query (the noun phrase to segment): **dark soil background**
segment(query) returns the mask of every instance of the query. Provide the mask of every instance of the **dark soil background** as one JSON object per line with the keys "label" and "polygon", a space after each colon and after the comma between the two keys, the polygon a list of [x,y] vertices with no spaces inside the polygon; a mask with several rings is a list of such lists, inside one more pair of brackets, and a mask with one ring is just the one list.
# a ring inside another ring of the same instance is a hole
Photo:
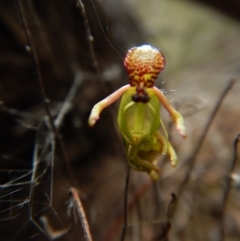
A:
{"label": "dark soil background", "polygon": [[[102,112],[101,118],[94,128],[88,128],[87,119],[94,104],[127,82],[127,76],[122,63],[127,50],[131,47],[147,43],[161,49],[165,55],[167,63],[166,68],[155,84],[164,91],[173,104],[185,117],[188,136],[186,140],[180,139],[164,109],[162,114],[169,131],[171,140],[179,156],[178,168],[172,169],[166,159],[159,160],[163,169],[160,181],[152,182],[146,174],[131,170],[128,197],[128,221],[125,240],[218,241],[240,241],[239,185],[240,180],[239,157],[233,158],[239,151],[237,142],[234,150],[233,143],[240,130],[239,85],[240,63],[240,2],[236,1],[139,0],[123,1],[83,0],[93,41],[92,43],[79,1],[67,0],[38,1],[28,0],[1,0],[0,5],[0,236],[1,240],[84,240],[84,233],[69,190],[73,186],[78,192],[85,210],[93,240],[120,240],[123,221],[124,190],[127,171],[127,161],[116,121],[118,102]],[[236,80],[224,98],[220,95],[232,79]],[[214,119],[211,115],[219,100],[223,100]],[[210,120],[210,128],[206,131],[206,124]]]}

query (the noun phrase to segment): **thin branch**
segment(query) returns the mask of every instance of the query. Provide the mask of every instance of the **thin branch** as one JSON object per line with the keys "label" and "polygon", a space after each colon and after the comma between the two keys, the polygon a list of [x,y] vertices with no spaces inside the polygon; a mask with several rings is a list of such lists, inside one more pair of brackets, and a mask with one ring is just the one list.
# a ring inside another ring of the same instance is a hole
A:
{"label": "thin branch", "polygon": [[92,241],[92,238],[90,230],[86,216],[81,201],[79,197],[78,192],[75,188],[71,188],[70,191],[73,197],[73,200],[77,209],[82,226],[84,232],[84,236],[86,241]]}
{"label": "thin branch", "polygon": [[237,161],[238,156],[237,155],[237,147],[239,143],[240,139],[240,133],[239,133],[234,140],[233,145],[233,155],[232,160],[230,163],[229,169],[227,173],[228,173],[228,175],[225,188],[224,189],[222,198],[221,217],[220,223],[221,221],[220,228],[220,241],[225,241],[224,222],[226,211],[227,203],[231,187],[232,181],[231,175],[233,172],[235,168]]}
{"label": "thin branch", "polygon": [[124,216],[123,221],[122,232],[120,241],[124,241],[127,227],[127,217],[128,205],[127,201],[128,193],[129,184],[130,174],[130,168],[128,165],[127,170],[127,172],[125,185],[124,198]]}
{"label": "thin branch", "polygon": [[187,169],[186,174],[180,184],[178,192],[176,201],[171,205],[171,213],[169,213],[169,220],[173,218],[176,212],[178,201],[185,187],[189,181],[191,172],[194,167],[196,159],[205,139],[209,129],[214,119],[222,104],[224,99],[236,81],[235,79],[231,79],[224,88],[217,101],[210,116],[203,129],[202,134],[197,142],[195,147],[189,157],[185,160],[185,165],[187,165]]}
{"label": "thin branch", "polygon": [[55,119],[54,123],[57,129],[59,129],[63,122],[63,120],[66,115],[71,109],[73,105],[72,103],[74,98],[75,97],[78,90],[82,82],[83,78],[83,74],[79,72],[80,73],[76,73],[73,83],[68,93],[67,97],[66,97],[62,106],[58,114],[56,119]]}
{"label": "thin branch", "polygon": [[45,110],[49,120],[50,126],[53,132],[55,137],[57,140],[60,147],[69,177],[72,185],[74,185],[74,180],[72,171],[70,167],[70,162],[67,156],[65,146],[61,138],[61,136],[56,127],[54,123],[54,120],[51,114],[50,107],[50,101],[47,96],[45,89],[45,88],[40,69],[39,61],[36,50],[35,49],[34,43],[32,38],[30,29],[28,25],[29,24],[27,19],[26,16],[23,5],[22,6],[21,0],[17,1],[20,14],[25,34],[27,39],[28,45],[30,47],[37,74],[37,80],[39,84],[42,97],[44,101],[44,104]]}
{"label": "thin branch", "polygon": [[179,199],[179,197],[184,189],[186,184],[189,182],[191,171],[193,169],[196,159],[205,139],[211,125],[214,119],[222,104],[224,99],[236,81],[235,79],[231,79],[224,88],[218,99],[212,112],[209,117],[209,118],[203,129],[202,134],[199,139],[195,147],[190,155],[185,162],[185,165],[187,165],[187,171],[185,176],[182,182],[181,182],[179,190],[177,195]]}
{"label": "thin branch", "polygon": [[91,31],[88,20],[87,15],[85,9],[85,7],[82,1],[81,0],[77,0],[77,6],[80,8],[81,12],[85,27],[86,35],[86,37],[90,51],[91,56],[93,63],[93,65],[96,71],[98,80],[101,82],[102,82],[102,79],[99,67],[96,56],[93,45],[94,38],[91,33]]}

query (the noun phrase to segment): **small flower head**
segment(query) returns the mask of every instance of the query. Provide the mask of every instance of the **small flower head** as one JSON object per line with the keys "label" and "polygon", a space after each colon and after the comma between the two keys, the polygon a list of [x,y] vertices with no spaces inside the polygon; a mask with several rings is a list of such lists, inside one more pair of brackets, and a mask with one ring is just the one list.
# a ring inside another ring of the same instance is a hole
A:
{"label": "small flower head", "polygon": [[149,45],[141,45],[143,46],[135,47],[131,48],[128,52],[126,56],[124,61],[124,65],[128,73],[129,77],[129,81],[131,86],[135,86],[141,88],[139,89],[146,88],[152,88],[157,77],[160,72],[164,69],[165,65],[165,59],[163,54],[157,49],[156,49]]}

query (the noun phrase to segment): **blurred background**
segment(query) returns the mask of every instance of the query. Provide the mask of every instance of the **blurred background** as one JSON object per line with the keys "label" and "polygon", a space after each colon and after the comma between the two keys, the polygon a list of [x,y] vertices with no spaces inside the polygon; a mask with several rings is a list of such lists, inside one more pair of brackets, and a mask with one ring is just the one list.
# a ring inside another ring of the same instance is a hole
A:
{"label": "blurred background", "polygon": [[[166,67],[157,80],[156,86],[164,91],[170,101],[185,117],[188,138],[184,141],[179,136],[166,111],[162,110],[162,116],[170,134],[170,139],[179,157],[178,166],[173,170],[165,158],[158,160],[162,170],[160,181],[152,182],[145,173],[131,171],[128,195],[128,221],[125,240],[157,240],[238,241],[240,237],[239,186],[240,174],[239,157],[234,158],[233,142],[240,130],[239,126],[240,114],[239,106],[240,42],[240,1],[191,0],[120,0],[97,0],[83,1],[88,24],[83,16],[80,1],[70,0],[37,1],[31,0],[1,0],[0,5],[0,171],[0,240],[85,240],[81,224],[77,216],[69,190],[74,186],[78,191],[85,210],[93,240],[120,240],[124,216],[123,212],[124,192],[127,169],[127,161],[117,124],[118,102],[103,111],[101,118],[93,129],[88,127],[87,120],[93,105],[126,83],[128,78],[122,64],[125,55],[129,48],[143,44],[150,44],[162,51],[166,59]],[[221,98],[221,93],[233,78],[237,81],[227,93],[214,119],[210,116]],[[212,119],[208,133],[205,124]],[[203,133],[207,134],[202,145]],[[240,151],[236,147],[235,154]]]}

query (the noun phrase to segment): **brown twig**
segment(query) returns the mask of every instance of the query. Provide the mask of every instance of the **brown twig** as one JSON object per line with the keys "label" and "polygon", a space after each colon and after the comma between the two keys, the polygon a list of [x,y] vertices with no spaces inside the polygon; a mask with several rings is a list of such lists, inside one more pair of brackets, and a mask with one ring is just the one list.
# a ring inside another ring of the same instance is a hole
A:
{"label": "brown twig", "polygon": [[90,230],[86,216],[81,201],[79,197],[78,192],[75,188],[72,187],[70,190],[71,195],[72,193],[74,203],[79,215],[79,218],[81,222],[84,233],[85,240],[88,241],[92,241],[92,238]]}
{"label": "brown twig", "polygon": [[186,184],[189,182],[191,171],[193,169],[196,159],[201,148],[208,132],[211,125],[216,115],[220,108],[223,101],[227,94],[230,90],[234,84],[236,80],[235,79],[231,79],[224,88],[217,101],[214,108],[209,117],[203,129],[202,134],[199,139],[195,147],[190,155],[185,162],[185,165],[187,165],[187,171],[185,176],[180,185],[179,190],[177,195],[179,199],[179,197],[184,189]]}
{"label": "brown twig", "polygon": [[194,167],[196,159],[205,139],[209,129],[216,115],[219,110],[224,99],[234,84],[236,80],[235,79],[231,79],[224,88],[217,101],[203,129],[202,134],[197,142],[195,147],[189,157],[185,160],[185,165],[187,165],[187,169],[186,174],[181,182],[176,196],[177,200],[171,205],[171,213],[169,213],[169,220],[173,218],[176,212],[178,201],[185,187],[189,181],[191,172]]}
{"label": "brown twig", "polygon": [[232,179],[230,175],[232,174],[236,165],[237,159],[238,158],[237,153],[237,147],[239,143],[240,139],[240,133],[239,133],[234,140],[233,145],[233,156],[229,166],[228,175],[226,182],[226,186],[224,187],[222,199],[221,215],[220,226],[220,237],[219,241],[224,241],[225,239],[224,222],[226,211],[227,203],[231,187],[232,181]]}

